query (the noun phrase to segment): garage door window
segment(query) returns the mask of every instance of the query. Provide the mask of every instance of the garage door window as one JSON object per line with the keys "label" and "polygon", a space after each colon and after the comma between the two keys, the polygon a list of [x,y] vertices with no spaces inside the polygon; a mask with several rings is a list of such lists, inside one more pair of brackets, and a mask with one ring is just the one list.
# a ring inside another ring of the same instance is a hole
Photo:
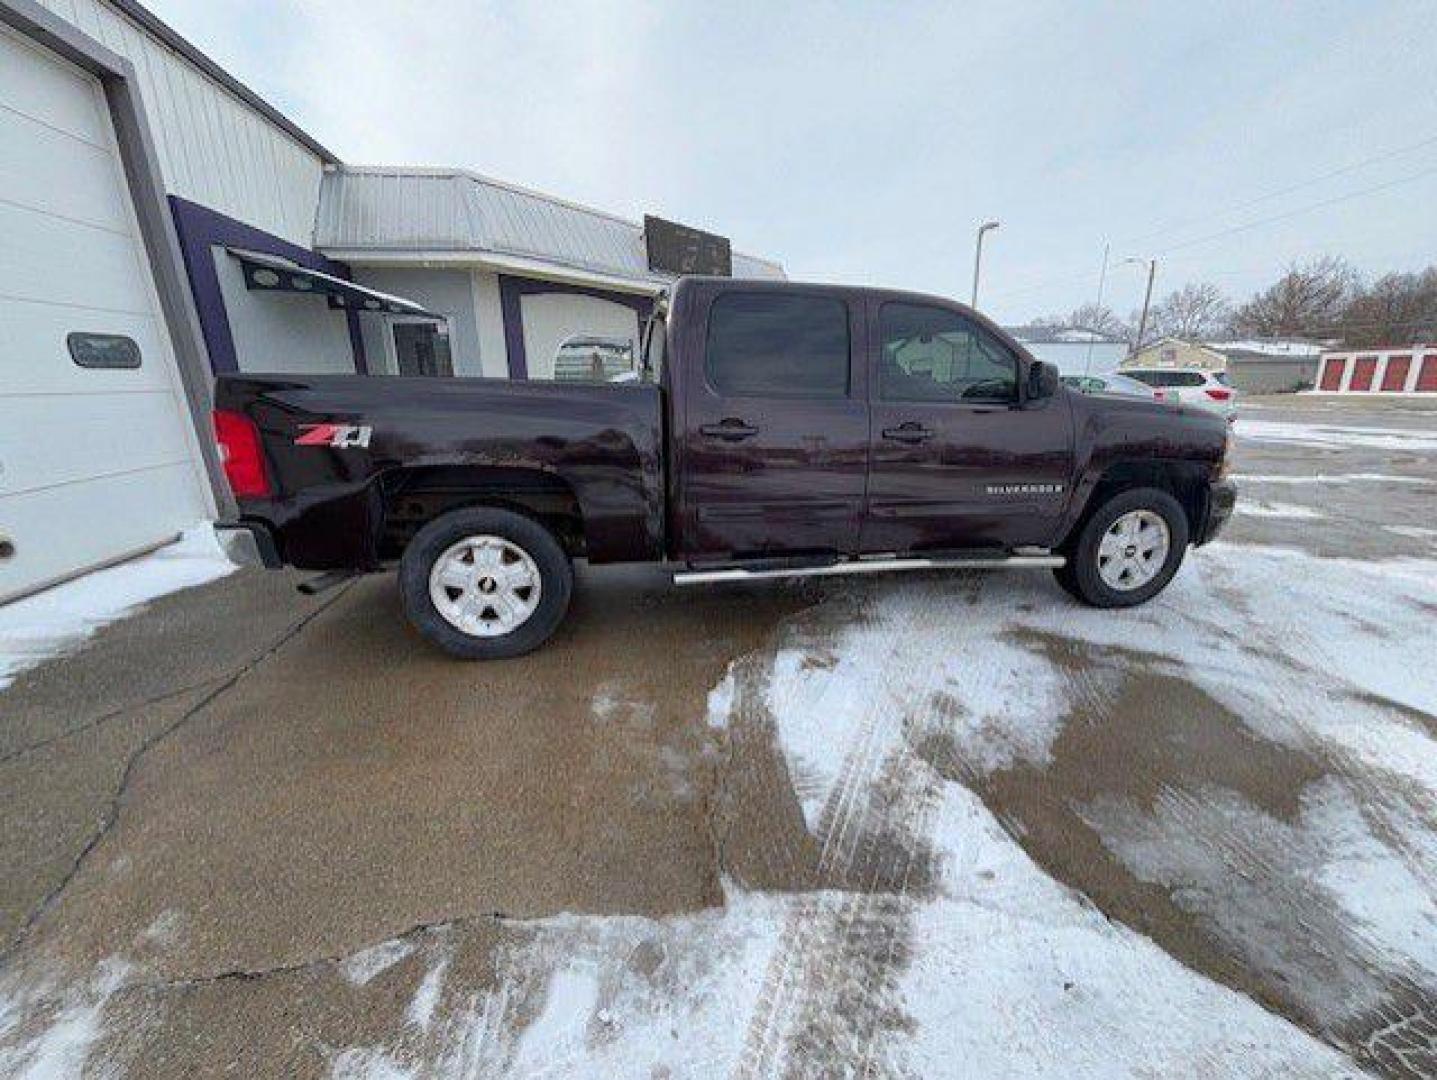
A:
{"label": "garage door window", "polygon": [[95,369],[136,369],[141,366],[142,358],[138,344],[132,339],[123,335],[83,332],[74,332],[67,335],[66,342],[69,354],[79,367]]}

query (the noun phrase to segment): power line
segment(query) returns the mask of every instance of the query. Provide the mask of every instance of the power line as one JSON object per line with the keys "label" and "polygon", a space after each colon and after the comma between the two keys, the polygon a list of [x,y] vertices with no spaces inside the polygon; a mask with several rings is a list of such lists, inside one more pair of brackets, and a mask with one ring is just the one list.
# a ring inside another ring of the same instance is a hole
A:
{"label": "power line", "polygon": [[1343,175],[1358,171],[1370,165],[1412,153],[1437,144],[1437,135],[1420,141],[1367,157],[1298,182],[1254,197],[1200,217],[1190,218],[1181,223],[1156,229],[1126,242],[1130,245],[1181,230],[1210,218],[1219,217],[1255,206]]}
{"label": "power line", "polygon": [[[1277,214],[1247,222],[1203,236],[1180,242],[1159,251],[1164,255],[1215,240],[1413,182],[1437,172],[1435,167],[1411,175],[1361,189]],[[1189,223],[1195,223],[1244,209],[1351,172],[1437,144],[1437,135],[1414,143],[1377,154],[1323,173],[1309,179],[1264,194],[1200,218],[1190,219]],[[1034,281],[1009,289],[995,291],[994,299],[1021,295],[1054,285],[1071,284],[1090,280],[1089,273],[1058,276]],[[1119,246],[1131,246],[1147,239],[1175,231],[1175,228],[1164,228],[1147,233]]]}
{"label": "power line", "polygon": [[1262,218],[1177,244],[1161,250],[1158,254],[1165,254],[1283,220],[1407,184],[1437,173],[1437,165],[1414,174],[1317,202],[1282,213]]}

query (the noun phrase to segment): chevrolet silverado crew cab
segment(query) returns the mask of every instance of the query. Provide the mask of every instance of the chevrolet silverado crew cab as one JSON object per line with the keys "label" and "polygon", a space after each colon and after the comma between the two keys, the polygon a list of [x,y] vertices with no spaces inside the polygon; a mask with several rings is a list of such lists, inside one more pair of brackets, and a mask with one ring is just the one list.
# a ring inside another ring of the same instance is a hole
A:
{"label": "chevrolet silverado crew cab", "polygon": [[240,518],[227,527],[249,533],[259,562],[323,572],[320,583],[396,565],[406,614],[423,637],[460,658],[516,656],[545,642],[565,615],[573,584],[572,563],[664,562],[680,584],[909,569],[1028,566],[1052,569],[1063,588],[1085,603],[1109,609],[1143,603],[1168,585],[1190,545],[1209,541],[1232,513],[1236,491],[1225,478],[1229,434],[1223,419],[1206,410],[1070,391],[1046,365],[977,312],[949,300],[879,289],[684,277],[658,303],[644,331],[642,378],[623,383],[338,375],[224,375],[217,380],[215,426]]}

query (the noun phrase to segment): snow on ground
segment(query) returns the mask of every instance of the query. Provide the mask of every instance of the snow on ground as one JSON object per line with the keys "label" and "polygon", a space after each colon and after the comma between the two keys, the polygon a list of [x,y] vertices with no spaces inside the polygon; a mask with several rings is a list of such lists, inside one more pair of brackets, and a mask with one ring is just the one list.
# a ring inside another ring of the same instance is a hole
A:
{"label": "snow on ground", "polygon": [[[1020,765],[1047,766],[1066,722],[1113,694],[1117,681],[1138,668],[1190,682],[1237,716],[1256,738],[1328,760],[1334,771],[1297,792],[1298,814],[1281,821],[1230,789],[1173,782],[1148,806],[1114,794],[1078,808],[1106,849],[1140,880],[1159,886],[1250,968],[1272,979],[1335,1030],[1383,1006],[1392,980],[1437,993],[1437,739],[1437,665],[1431,664],[1437,560],[1326,560],[1295,550],[1216,543],[1195,553],[1170,589],[1142,609],[1097,612],[1066,603],[1045,579],[1018,575],[884,580],[834,588],[829,603],[859,607],[816,649],[813,633],[795,624],[758,661],[763,680],[723,677],[705,703],[708,728],[723,739],[753,716],[767,717],[818,850],[820,889],[799,893],[755,893],[728,882],[722,908],[674,917],[568,916],[526,922],[492,959],[493,978],[468,979],[455,934],[382,942],[335,965],[335,977],[361,989],[401,964],[426,963],[392,1041],[334,1050],[332,1075],[356,1079],[505,1074],[556,1077],[823,1075],[842,1071],[918,1075],[1109,1077],[1114,1075],[1349,1076],[1352,1062],[1253,1000],[1196,973],[1044,873],[972,789],[980,778]],[[205,529],[170,549],[0,610],[0,677],[51,654],[152,597],[228,573],[231,569]],[[44,987],[0,985],[0,1072],[30,1077],[77,1074],[103,1029],[107,1001],[134,972],[117,959],[56,1000],[46,1023],[20,1038],[18,1025]],[[1288,939],[1292,915],[1335,949],[1318,970]],[[605,686],[593,701],[596,721],[619,722],[632,710],[617,689]],[[1087,660],[1075,669],[1053,655],[1054,641]]]}
{"label": "snow on ground", "polygon": [[1414,526],[1390,525],[1382,525],[1384,530],[1396,535],[1411,539],[1437,539],[1437,528]]}
{"label": "snow on ground", "polygon": [[1236,474],[1231,478],[1238,482],[1297,485],[1370,484],[1434,484],[1433,480],[1423,477],[1397,474],[1359,473],[1309,474],[1298,475],[1278,474]]}
{"label": "snow on ground", "polygon": [[103,569],[0,607],[0,691],[10,684],[19,673],[74,647],[103,626],[132,613],[137,607],[173,591],[210,582],[235,570],[235,566],[224,553],[211,526],[205,523],[186,531],[180,540],[142,557]]}
{"label": "snow on ground", "polygon": [[[133,966],[123,959],[113,958],[100,963],[87,982],[59,990],[46,977],[29,981],[12,977],[0,983],[0,1075],[25,1080],[62,1080],[84,1074],[89,1054],[104,1032],[104,1013],[113,996],[124,986],[132,974]],[[32,1038],[12,1039],[31,1008],[47,1012],[46,1024]]]}
{"label": "snow on ground", "polygon": [[1257,420],[1244,417],[1239,419],[1235,431],[1239,440],[1295,444],[1313,447],[1350,449],[1355,448],[1417,452],[1437,452],[1437,434],[1426,430],[1343,426],[1282,421]]}
{"label": "snow on ground", "polygon": [[[983,582],[968,596],[949,584],[908,581],[876,589],[862,618],[850,621],[832,645],[832,667],[804,666],[795,652],[778,652],[767,701],[793,774],[805,777],[803,813],[827,851],[879,826],[863,817],[862,782],[881,791],[882,806],[907,805],[892,780],[906,771],[919,790],[934,783],[909,751],[937,734],[947,738],[964,769],[980,774],[1023,760],[1041,767],[1068,712],[1107,695],[1114,667],[1089,664],[1075,685],[1030,637],[1125,653],[1118,666],[1138,664],[1192,682],[1244,719],[1258,736],[1304,752],[1316,745],[1353,779],[1304,794],[1304,821],[1294,827],[1271,821],[1231,792],[1173,792],[1155,809],[1120,803],[1089,808],[1090,823],[1139,878],[1164,885],[1263,975],[1300,982],[1314,1012],[1337,1025],[1383,1003],[1386,970],[1437,993],[1437,923],[1429,883],[1437,880],[1437,837],[1429,810],[1437,799],[1437,741],[1406,709],[1437,716],[1437,670],[1430,662],[1437,561],[1399,560],[1384,564],[1320,559],[1295,551],[1217,544],[1201,551],[1166,594],[1132,612],[1096,612],[1063,604],[1033,581]],[[1022,884],[977,906],[1010,930],[1002,949],[974,958],[973,913],[914,906],[913,961],[901,1007],[920,1020],[915,1035],[892,1054],[918,1061],[986,1059],[985,1074],[1084,1072],[1079,1063],[1138,1059],[1144,1053],[1180,1046],[1167,1061],[1200,1060],[1225,1073],[1234,1067],[1206,1019],[1218,1010],[1243,1044],[1304,1059],[1294,1043],[1255,1034],[1269,1021],[1263,1010],[1181,969],[1168,969],[1098,917],[1073,940],[1052,932],[1052,887],[966,789],[942,784],[943,800],[970,799],[968,826],[944,833],[918,812],[908,821],[918,843],[935,845],[950,869],[966,867],[958,893],[973,887],[972,869],[1001,855]],[[1337,979],[1294,958],[1282,919],[1293,915],[1331,922],[1337,942],[1349,935],[1362,949]],[[1043,1000],[1052,985],[1017,973],[1005,956],[1087,976],[1082,994]],[[1001,1046],[975,1038],[966,1024],[974,1016],[1008,1036]],[[1256,855],[1223,853],[1231,838],[1251,836]],[[1246,858],[1249,889],[1234,895],[1229,879]],[[950,981],[920,974],[946,955]],[[853,807],[840,828],[828,822],[834,803]],[[977,824],[991,850],[978,859],[972,842]],[[1370,795],[1369,785],[1382,795],[1358,811],[1354,791]],[[1046,1041],[1054,1020],[1071,1021],[1058,1041]],[[975,1006],[975,999],[992,1001],[991,1016]],[[1150,988],[1139,1000],[1130,996],[1134,984]],[[1331,1062],[1313,1046],[1310,1063]]]}
{"label": "snow on ground", "polygon": [[1253,1001],[1190,971],[1149,940],[1109,920],[1079,896],[1058,886],[1029,860],[971,791],[949,784],[934,832],[947,857],[940,900],[917,906],[911,931],[915,956],[901,983],[903,1005],[915,1025],[912,1037],[893,1044],[887,1064],[917,1076],[1030,1077],[1194,1076],[1287,1077],[1351,1075],[1350,1063]]}
{"label": "snow on ground", "polygon": [[[750,892],[729,883],[723,909],[668,919],[574,916],[531,923],[533,939],[502,956],[497,989],[460,993],[448,957],[435,961],[410,1007],[431,1037],[423,1046],[352,1047],[334,1060],[335,1076],[380,1077],[501,1071],[549,1077],[825,1075],[874,1068],[880,1075],[1109,1077],[1117,1075],[1352,1076],[1353,1062],[1248,997],[1201,976],[1044,873],[972,790],[967,780],[1023,762],[1042,767],[1074,705],[1111,693],[1115,667],[1094,662],[1074,681],[1038,642],[1057,638],[1192,681],[1243,716],[1259,737],[1326,753],[1343,768],[1303,790],[1298,818],[1280,822],[1229,790],[1169,787],[1152,807],[1101,799],[1081,809],[1104,842],[1139,878],[1159,884],[1254,969],[1294,986],[1303,1003],[1336,1025],[1383,1002],[1386,969],[1421,987],[1437,986],[1437,847],[1426,811],[1437,788],[1437,743],[1398,705],[1437,713],[1437,670],[1425,659],[1437,589],[1437,561],[1404,560],[1383,564],[1318,559],[1297,551],[1215,544],[1199,553],[1166,595],[1134,612],[1095,612],[1058,601],[1050,585],[1022,576],[889,581],[836,592],[834,602],[861,606],[817,651],[812,631],[794,627],[761,661],[765,679],[722,678],[707,703],[708,723],[725,736],[754,716],[768,716],[798,791],[826,887],[798,894]],[[1295,912],[1347,951],[1318,973],[1288,946],[1283,918]],[[1364,803],[1370,781],[1392,798]]]}
{"label": "snow on ground", "polygon": [[1317,520],[1325,516],[1314,508],[1303,505],[1260,500],[1253,498],[1238,500],[1237,512],[1248,516],[1300,520]]}

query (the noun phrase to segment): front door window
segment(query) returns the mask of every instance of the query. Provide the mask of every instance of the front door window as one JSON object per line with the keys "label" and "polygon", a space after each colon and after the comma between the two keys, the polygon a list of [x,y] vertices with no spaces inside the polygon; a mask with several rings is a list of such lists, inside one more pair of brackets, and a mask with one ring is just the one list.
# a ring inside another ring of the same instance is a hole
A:
{"label": "front door window", "polygon": [[881,313],[882,352],[880,360],[880,395],[884,401],[995,403],[1009,403],[1017,400],[1017,361],[1012,353],[963,316],[947,309],[900,303],[884,304]]}

